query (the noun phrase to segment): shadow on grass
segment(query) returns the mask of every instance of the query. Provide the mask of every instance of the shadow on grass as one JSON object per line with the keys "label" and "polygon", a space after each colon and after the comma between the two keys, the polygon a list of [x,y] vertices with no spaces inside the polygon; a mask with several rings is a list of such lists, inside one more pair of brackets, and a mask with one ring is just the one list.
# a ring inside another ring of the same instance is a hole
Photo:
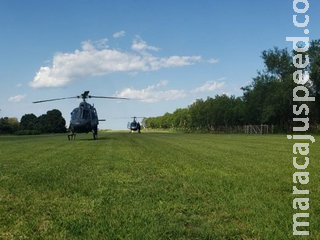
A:
{"label": "shadow on grass", "polygon": [[106,141],[113,140],[117,140],[117,138],[110,136],[102,136],[100,137],[95,138],[97,139],[93,139],[92,137],[84,138],[86,137],[80,138],[79,138],[71,141]]}

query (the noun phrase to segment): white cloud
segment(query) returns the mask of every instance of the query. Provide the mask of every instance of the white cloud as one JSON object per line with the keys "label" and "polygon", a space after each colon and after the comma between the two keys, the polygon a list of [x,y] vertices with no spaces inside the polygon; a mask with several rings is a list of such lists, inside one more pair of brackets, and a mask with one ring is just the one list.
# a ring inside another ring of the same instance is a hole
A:
{"label": "white cloud", "polygon": [[131,47],[133,51],[143,52],[148,50],[155,51],[159,51],[160,49],[156,47],[152,46],[150,46],[143,40],[138,36],[136,36],[136,40],[135,38]]}
{"label": "white cloud", "polygon": [[102,39],[101,39],[95,42],[95,44],[96,48],[101,49],[110,47],[108,45],[108,41],[110,41],[106,38]]}
{"label": "white cloud", "polygon": [[218,59],[212,58],[208,60],[208,63],[215,64],[219,63],[221,61]]}
{"label": "white cloud", "polygon": [[115,97],[123,97],[135,99],[140,100],[143,102],[152,103],[162,101],[162,100],[167,101],[179,99],[184,98],[191,94],[194,94],[206,92],[212,92],[219,89],[222,89],[226,82],[221,82],[226,78],[221,78],[216,81],[208,81],[199,87],[198,87],[193,90],[187,91],[188,90],[179,89],[163,90],[163,87],[167,86],[168,81],[161,81],[156,84],[145,87],[147,88],[140,89],[130,88],[126,88],[119,92],[116,92]]}
{"label": "white cloud", "polygon": [[146,52],[148,50],[158,50],[158,48],[149,46],[142,40],[136,39],[132,46],[132,48],[140,51],[128,52],[110,48],[106,45],[107,39],[106,39],[92,43],[91,41],[83,41],[81,49],[70,53],[56,53],[53,58],[52,62],[52,66],[41,66],[29,86],[36,88],[45,87],[61,87],[66,85],[76,79],[92,76],[104,75],[116,72],[126,72],[130,73],[134,72],[151,71],[155,71],[162,68],[179,67],[195,64],[201,60],[201,56],[180,56],[158,57],[152,55]]}
{"label": "white cloud", "polygon": [[210,92],[220,89],[224,86],[225,82],[220,82],[225,78],[221,78],[221,79],[218,80],[220,81],[209,81],[205,82],[202,86],[195,88],[197,89],[192,90],[193,93]]}
{"label": "white cloud", "polygon": [[15,95],[17,96],[13,96],[8,99],[9,102],[16,102],[14,103],[20,102],[27,96],[25,95]]}
{"label": "white cloud", "polygon": [[123,31],[116,32],[113,34],[113,38],[121,38],[125,36],[126,32],[122,30]]}
{"label": "white cloud", "polygon": [[124,89],[120,92],[117,92],[115,95],[118,97],[125,97],[140,100],[144,102],[151,103],[162,101],[167,101],[179,99],[186,97],[187,93],[183,90],[172,89],[170,90],[162,90],[160,89],[164,87],[169,83],[166,81],[162,81],[154,85],[149,86],[143,89],[138,90],[140,89],[128,88]]}

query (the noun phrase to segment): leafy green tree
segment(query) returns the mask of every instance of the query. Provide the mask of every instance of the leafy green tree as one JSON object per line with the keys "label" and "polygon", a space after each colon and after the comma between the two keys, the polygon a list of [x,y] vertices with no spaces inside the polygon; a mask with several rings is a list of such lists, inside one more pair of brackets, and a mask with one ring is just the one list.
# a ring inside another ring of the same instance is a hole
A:
{"label": "leafy green tree", "polygon": [[244,94],[243,98],[245,103],[246,111],[246,122],[250,124],[274,124],[279,126],[282,131],[289,131],[292,126],[292,120],[293,116],[292,111],[292,106],[293,102],[292,95],[292,91],[294,87],[293,77],[293,73],[295,70],[292,60],[292,56],[287,49],[281,49],[275,48],[271,50],[263,51],[262,56],[265,65],[265,69],[263,72],[259,72],[257,77],[254,78],[252,84],[243,88]]}
{"label": "leafy green tree", "polygon": [[47,119],[47,115],[45,114],[40,115],[37,119],[37,121],[36,130],[37,130],[41,133],[51,133],[51,128],[48,123]]}
{"label": "leafy green tree", "polygon": [[26,114],[21,117],[20,124],[20,129],[23,130],[36,130],[37,126],[37,122],[38,120],[36,116],[37,115],[35,115],[31,113],[32,114]]}
{"label": "leafy green tree", "polygon": [[194,130],[201,130],[205,129],[208,125],[208,118],[206,110],[204,107],[204,100],[202,99],[197,99],[196,101],[189,106],[190,120],[190,128]]}
{"label": "leafy green tree", "polygon": [[37,129],[41,131],[43,133],[59,133],[66,132],[66,122],[64,118],[63,119],[62,114],[59,110],[55,109],[52,109],[54,110],[47,111],[47,113],[42,115],[38,117],[37,125]]}
{"label": "leafy green tree", "polygon": [[190,128],[190,118],[189,109],[185,108],[179,108],[173,113],[172,118],[174,128],[179,129],[186,129],[186,130]]}
{"label": "leafy green tree", "polygon": [[66,122],[64,118],[62,117],[62,113],[58,110],[56,109],[52,109],[54,110],[47,111],[47,113],[37,117],[33,114],[25,114],[21,119],[20,128],[21,130],[25,130],[36,131],[42,133],[61,133],[66,132]]}
{"label": "leafy green tree", "polygon": [[64,118],[62,117],[62,113],[58,110],[57,109],[53,109],[53,110],[47,112],[46,117],[46,119],[48,127],[48,132],[53,133],[59,133],[66,132],[66,122]]}
{"label": "leafy green tree", "polygon": [[19,123],[17,119],[18,118],[14,118],[4,117],[5,118],[0,118],[0,134],[11,134],[15,132],[19,129]]}

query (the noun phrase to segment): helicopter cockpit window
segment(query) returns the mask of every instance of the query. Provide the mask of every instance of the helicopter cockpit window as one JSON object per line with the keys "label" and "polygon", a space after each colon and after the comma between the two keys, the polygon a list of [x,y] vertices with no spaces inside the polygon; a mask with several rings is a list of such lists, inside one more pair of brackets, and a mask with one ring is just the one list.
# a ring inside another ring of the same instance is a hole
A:
{"label": "helicopter cockpit window", "polygon": [[73,110],[71,114],[71,119],[73,120],[78,118],[79,116],[79,109],[77,108]]}
{"label": "helicopter cockpit window", "polygon": [[90,114],[89,110],[85,109],[83,109],[83,111],[82,118],[85,119],[89,119],[90,118]]}

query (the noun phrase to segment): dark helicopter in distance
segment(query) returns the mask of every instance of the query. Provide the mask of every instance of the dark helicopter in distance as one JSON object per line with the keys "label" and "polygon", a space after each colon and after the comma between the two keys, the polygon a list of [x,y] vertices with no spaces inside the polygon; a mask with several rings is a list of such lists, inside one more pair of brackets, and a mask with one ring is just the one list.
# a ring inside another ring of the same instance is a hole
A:
{"label": "dark helicopter in distance", "polygon": [[137,118],[144,118],[142,117],[133,117],[132,116],[133,120],[132,122],[128,122],[127,127],[129,130],[130,128],[130,132],[137,131],[139,132],[137,133],[141,133],[141,126],[140,122],[137,121]]}
{"label": "dark helicopter in distance", "polygon": [[86,102],[86,98],[98,98],[113,99],[117,99],[128,100],[128,98],[114,97],[99,96],[95,96],[89,95],[89,91],[86,91],[79,96],[60,98],[51,99],[36,101],[32,103],[39,103],[53,101],[68,99],[79,98],[83,100],[79,105],[79,107],[73,109],[71,113],[71,118],[69,128],[71,134],[68,135],[68,139],[74,139],[76,133],[86,133],[93,132],[93,139],[97,139],[99,121],[106,121],[103,119],[99,120],[97,112],[94,106]]}

